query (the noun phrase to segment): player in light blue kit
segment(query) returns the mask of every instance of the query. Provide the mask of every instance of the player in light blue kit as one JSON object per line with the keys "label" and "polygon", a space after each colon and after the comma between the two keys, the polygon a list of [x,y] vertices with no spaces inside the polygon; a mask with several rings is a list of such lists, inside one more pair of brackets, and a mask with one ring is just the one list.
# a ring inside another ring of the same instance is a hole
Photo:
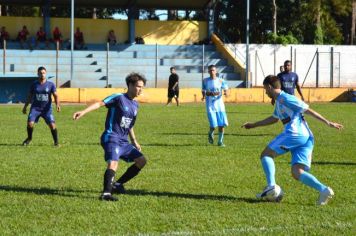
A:
{"label": "player in light blue kit", "polygon": [[214,140],[214,131],[217,126],[219,133],[218,140],[218,146],[224,147],[225,146],[223,142],[224,136],[224,127],[228,126],[228,122],[224,102],[222,97],[223,93],[227,97],[228,87],[226,82],[224,79],[217,77],[217,71],[215,65],[209,65],[208,69],[210,77],[204,79],[202,83],[202,100],[206,99],[206,109],[209,122],[210,126],[210,129],[208,133],[208,139],[209,143],[213,144]]}
{"label": "player in light blue kit", "polygon": [[[99,199],[109,201],[117,201],[116,197],[112,196],[112,192],[121,193],[125,193],[124,184],[137,175],[146,164],[146,160],[141,152],[141,148],[136,139],[133,127],[135,123],[138,109],[138,103],[133,99],[141,94],[143,88],[146,83],[146,79],[141,75],[137,73],[131,73],[126,78],[126,83],[128,87],[127,93],[123,94],[114,94],[106,98],[102,101],[93,104],[83,110],[73,114],[73,119],[77,120],[86,114],[103,106],[108,108],[105,125],[105,130],[101,137],[101,144],[105,153],[105,160],[107,163],[107,168],[104,175],[103,192]],[[127,162],[134,162],[120,178],[113,185],[113,183],[118,165],[119,158]],[[128,142],[128,135],[130,138],[131,143]]]}
{"label": "player in light blue kit", "polygon": [[263,198],[267,192],[274,188],[276,184],[275,177],[275,169],[274,158],[287,152],[291,152],[292,157],[291,166],[292,176],[304,184],[320,192],[317,205],[325,205],[334,194],[333,190],[323,184],[309,172],[311,165],[312,152],[314,145],[314,137],[303,116],[303,112],[323,122],[329,126],[338,129],[344,128],[341,124],[335,123],[328,120],[318,113],[310,109],[308,105],[294,96],[286,93],[281,90],[281,85],[280,80],[275,76],[271,75],[266,77],[263,83],[267,95],[276,101],[275,108],[273,115],[263,120],[253,123],[247,122],[241,126],[247,129],[274,124],[280,119],[284,125],[284,131],[273,140],[268,145],[261,154],[261,162],[267,181],[267,185],[261,194],[256,195],[259,198]]}
{"label": "player in light blue kit", "polygon": [[52,94],[55,100],[56,108],[57,112],[60,112],[60,104],[57,92],[56,91],[56,87],[53,82],[46,80],[46,69],[43,67],[39,67],[37,71],[38,73],[38,79],[32,84],[26,101],[22,110],[23,114],[27,114],[27,107],[31,101],[30,112],[28,116],[27,127],[27,131],[28,137],[23,141],[23,145],[25,146],[29,145],[32,140],[32,136],[35,122],[36,124],[41,116],[44,119],[51,131],[55,146],[58,146],[58,135],[54,117],[52,113]]}

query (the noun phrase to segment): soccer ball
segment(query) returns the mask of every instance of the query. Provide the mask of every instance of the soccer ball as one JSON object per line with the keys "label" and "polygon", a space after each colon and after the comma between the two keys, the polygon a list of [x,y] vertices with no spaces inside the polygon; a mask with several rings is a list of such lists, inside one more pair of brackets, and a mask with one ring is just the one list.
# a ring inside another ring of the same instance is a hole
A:
{"label": "soccer ball", "polygon": [[283,191],[279,185],[275,185],[275,186],[266,192],[265,198],[267,201],[274,202],[280,202],[282,199],[284,194]]}

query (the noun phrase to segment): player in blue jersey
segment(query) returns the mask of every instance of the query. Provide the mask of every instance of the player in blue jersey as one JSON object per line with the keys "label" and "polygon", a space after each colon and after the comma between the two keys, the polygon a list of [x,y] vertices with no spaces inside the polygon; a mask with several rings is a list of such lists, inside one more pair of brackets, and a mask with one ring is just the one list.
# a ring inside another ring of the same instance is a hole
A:
{"label": "player in blue jersey", "polygon": [[228,90],[228,86],[225,80],[217,76],[217,70],[215,65],[209,65],[208,69],[210,77],[204,79],[202,83],[202,100],[206,99],[206,109],[209,122],[210,126],[210,129],[208,133],[208,142],[213,145],[214,139],[214,131],[217,126],[219,133],[218,140],[218,146],[224,147],[226,145],[223,143],[224,135],[224,127],[228,126],[228,122],[224,102],[222,97],[223,93],[227,97]]}
{"label": "player in blue jersey", "polygon": [[280,80],[275,76],[271,75],[266,77],[263,83],[268,96],[275,99],[275,109],[273,115],[263,120],[253,123],[247,122],[241,126],[247,129],[274,124],[280,119],[284,125],[284,131],[268,144],[260,156],[262,165],[267,181],[267,185],[261,194],[256,195],[259,198],[263,198],[267,192],[274,188],[276,184],[275,177],[275,169],[274,158],[287,152],[291,152],[292,157],[291,166],[292,176],[304,184],[319,191],[318,205],[325,205],[334,194],[333,190],[322,183],[310,173],[312,151],[314,146],[314,137],[305,120],[302,114],[308,114],[331,127],[338,129],[344,128],[342,125],[328,120],[318,113],[313,110],[305,103],[294,96],[288,94],[281,90],[281,85]]}
{"label": "player in blue jersey", "polygon": [[[73,119],[77,120],[86,114],[103,106],[108,108],[105,125],[105,130],[101,137],[101,144],[104,150],[105,154],[104,156],[107,163],[107,168],[104,175],[103,192],[100,198],[101,200],[112,201],[117,201],[117,198],[112,195],[112,193],[125,193],[124,184],[137,175],[146,164],[146,160],[141,152],[141,148],[136,139],[133,127],[135,123],[138,109],[138,103],[133,99],[141,94],[143,88],[146,83],[146,79],[141,75],[137,73],[131,73],[126,78],[126,83],[128,87],[127,93],[123,94],[114,94],[106,98],[102,101],[93,104],[83,110],[73,114]],[[114,183],[115,174],[118,167],[119,158],[127,162],[134,162],[120,178]],[[128,142],[128,135],[130,138],[131,143]]]}
{"label": "player in blue jersey", "polygon": [[46,69],[43,67],[39,67],[37,73],[38,71],[38,80],[32,83],[27,99],[22,110],[25,115],[27,112],[27,107],[31,101],[30,112],[28,116],[27,127],[27,131],[28,137],[23,141],[23,145],[26,146],[30,144],[32,137],[35,122],[36,124],[41,116],[44,119],[51,131],[55,146],[58,146],[58,135],[54,117],[52,113],[52,94],[55,100],[56,108],[57,112],[60,112],[60,103],[58,95],[56,91],[56,87],[54,83],[46,79]]}
{"label": "player in blue jersey", "polygon": [[301,87],[299,83],[299,79],[297,74],[291,71],[292,67],[291,61],[287,60],[284,63],[284,70],[276,76],[280,79],[281,83],[281,90],[289,94],[294,95],[295,93],[295,88],[296,88],[302,100],[304,101],[304,97],[302,92]]}

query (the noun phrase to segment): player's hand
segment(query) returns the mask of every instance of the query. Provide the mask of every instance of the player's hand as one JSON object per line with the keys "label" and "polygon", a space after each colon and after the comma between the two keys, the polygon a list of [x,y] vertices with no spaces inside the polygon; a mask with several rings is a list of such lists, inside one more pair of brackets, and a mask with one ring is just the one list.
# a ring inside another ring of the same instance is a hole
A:
{"label": "player's hand", "polygon": [[57,112],[60,112],[61,110],[60,106],[58,104],[56,108]]}
{"label": "player's hand", "polygon": [[81,112],[75,112],[73,115],[73,120],[77,120],[83,116],[84,114]]}
{"label": "player's hand", "polygon": [[139,143],[136,142],[138,141],[134,141],[133,144],[139,152],[140,150],[141,152],[141,147]]}
{"label": "player's hand", "polygon": [[340,129],[344,128],[342,127],[344,126],[338,123],[333,122],[329,122],[328,126],[329,124],[329,126],[340,130]]}
{"label": "player's hand", "polygon": [[22,112],[23,114],[27,114],[27,111],[26,107],[23,107]]}
{"label": "player's hand", "polygon": [[201,101],[204,101],[205,99],[205,97],[203,97],[202,96]]}
{"label": "player's hand", "polygon": [[255,128],[255,127],[254,123],[247,122],[245,123],[241,126],[241,128],[252,129],[250,128]]}

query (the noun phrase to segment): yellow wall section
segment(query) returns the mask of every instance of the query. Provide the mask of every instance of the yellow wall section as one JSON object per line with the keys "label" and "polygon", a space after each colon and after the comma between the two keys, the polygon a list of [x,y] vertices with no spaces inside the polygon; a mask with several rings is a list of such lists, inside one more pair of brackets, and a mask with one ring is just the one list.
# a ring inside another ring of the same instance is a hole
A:
{"label": "yellow wall section", "polygon": [[[207,37],[207,26],[206,22],[196,21],[152,21],[146,20],[144,21],[135,21],[136,35],[144,38],[146,44],[179,45],[190,44],[202,40]],[[83,32],[86,43],[106,43],[108,31],[112,29],[114,30],[119,43],[124,43],[128,38],[128,21],[124,20],[100,19],[87,19],[77,18],[75,21],[75,29],[79,26],[82,32]],[[16,17],[0,16],[0,26],[5,26],[10,35],[10,39],[16,39],[18,32],[22,29],[22,25],[26,25],[30,33],[30,36],[35,36],[40,26],[43,26],[43,17]],[[70,18],[51,18],[50,24],[51,26],[51,34],[49,38],[52,38],[52,32],[55,27],[58,26],[62,33],[63,39],[65,40],[70,38]]]}
{"label": "yellow wall section", "polygon": [[[90,103],[102,100],[106,97],[114,93],[124,93],[126,90],[122,88],[114,89],[116,88],[104,88],[100,89],[96,88],[59,88],[58,91],[61,102],[80,103]],[[306,102],[313,102],[348,101],[349,97],[348,98],[347,88],[336,88],[332,89],[324,88],[304,88],[303,92]],[[262,88],[242,89],[230,89],[230,95],[224,100],[228,102],[236,103],[241,102],[259,102],[270,103],[270,100]],[[148,88],[144,89],[143,93],[137,100],[143,103],[161,103],[163,104],[167,102],[167,89],[161,88]],[[201,90],[197,88],[195,89],[180,89],[180,100],[182,103],[201,102]]]}

